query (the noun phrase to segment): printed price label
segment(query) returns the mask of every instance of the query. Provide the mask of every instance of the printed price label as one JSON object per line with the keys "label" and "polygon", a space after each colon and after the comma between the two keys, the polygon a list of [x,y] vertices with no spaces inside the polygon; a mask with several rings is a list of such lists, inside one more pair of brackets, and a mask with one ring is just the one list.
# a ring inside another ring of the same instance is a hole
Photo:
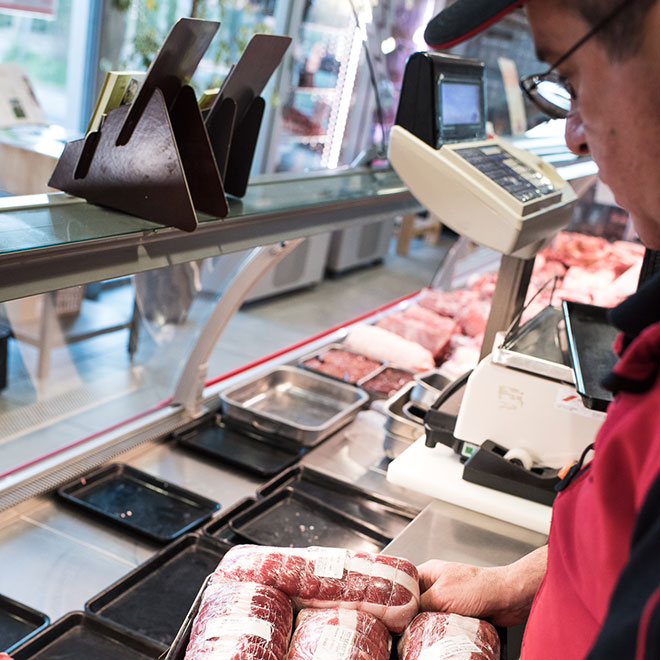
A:
{"label": "printed price label", "polygon": [[347,553],[346,549],[324,548],[319,548],[316,552],[314,559],[314,574],[319,577],[342,578],[346,561]]}
{"label": "printed price label", "polygon": [[267,621],[253,617],[241,616],[227,616],[209,621],[206,625],[204,633],[204,637],[206,640],[214,638],[226,639],[230,638],[234,639],[244,635],[253,635],[261,638],[270,643],[272,632],[272,624]]}
{"label": "printed price label", "polygon": [[349,657],[352,649],[355,636],[355,630],[337,626],[326,626],[322,632],[312,660],[344,660]]}
{"label": "printed price label", "polygon": [[456,636],[441,640],[422,650],[419,656],[418,660],[468,660],[473,652],[480,653],[482,652],[467,636]]}

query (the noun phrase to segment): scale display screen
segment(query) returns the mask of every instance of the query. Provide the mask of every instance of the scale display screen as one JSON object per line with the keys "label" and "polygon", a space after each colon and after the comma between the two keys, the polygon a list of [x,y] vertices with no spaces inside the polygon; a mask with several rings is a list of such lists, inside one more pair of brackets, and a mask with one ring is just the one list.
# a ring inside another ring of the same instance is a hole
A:
{"label": "scale display screen", "polygon": [[480,124],[482,120],[481,111],[481,84],[458,83],[442,81],[440,87],[442,122],[443,126],[456,125],[469,125]]}

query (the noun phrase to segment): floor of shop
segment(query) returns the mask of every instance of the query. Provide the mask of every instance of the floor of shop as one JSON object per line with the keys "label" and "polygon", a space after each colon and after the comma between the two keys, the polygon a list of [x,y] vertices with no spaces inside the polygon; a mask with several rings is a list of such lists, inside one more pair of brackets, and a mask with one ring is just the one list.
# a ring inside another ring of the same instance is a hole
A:
{"label": "floor of shop", "polygon": [[[181,349],[179,335],[176,342],[166,341],[167,337],[157,336],[144,321],[140,330],[140,353],[131,361],[128,351],[129,330],[125,329],[53,349],[51,354],[49,377],[39,380],[36,375],[38,352],[35,347],[13,340],[9,342],[8,387],[0,393],[0,449],[2,466],[13,467],[143,411],[171,395],[182,365],[180,356],[189,352]],[[430,246],[419,240],[413,241],[408,257],[396,255],[394,245],[382,263],[358,269],[327,279],[312,287],[245,305],[231,320],[209,360],[209,377],[220,375],[427,286],[445,255],[452,239],[445,239],[440,246]],[[127,279],[122,285],[102,290],[99,300],[113,310],[119,320],[130,318],[135,294],[133,284]],[[159,352],[159,341],[165,348]]]}

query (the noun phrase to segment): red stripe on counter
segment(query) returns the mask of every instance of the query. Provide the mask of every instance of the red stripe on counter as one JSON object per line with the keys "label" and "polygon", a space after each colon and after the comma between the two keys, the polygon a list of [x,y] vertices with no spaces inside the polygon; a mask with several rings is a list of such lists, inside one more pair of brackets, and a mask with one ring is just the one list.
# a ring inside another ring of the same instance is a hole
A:
{"label": "red stripe on counter", "polygon": [[351,325],[380,312],[388,309],[414,297],[420,294],[422,290],[419,290],[352,319],[332,327],[326,330],[277,351],[240,367],[225,373],[206,382],[204,386],[208,387],[260,365],[329,335],[347,326]]}
{"label": "red stripe on counter", "polygon": [[[283,355],[306,345],[371,316],[395,306],[420,294],[422,290],[414,292],[345,322],[332,327],[324,331],[300,341],[254,361],[209,380],[205,383],[205,387],[216,384]],[[127,424],[134,422],[167,406],[171,403],[173,397],[169,397],[153,407],[76,441],[4,472],[0,473],[0,479],[4,478],[93,440],[104,434],[115,430]]]}

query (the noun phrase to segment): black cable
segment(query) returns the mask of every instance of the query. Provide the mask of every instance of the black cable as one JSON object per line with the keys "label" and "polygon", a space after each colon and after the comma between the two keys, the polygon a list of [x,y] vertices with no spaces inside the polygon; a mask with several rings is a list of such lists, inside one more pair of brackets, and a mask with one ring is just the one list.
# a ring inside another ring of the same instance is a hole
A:
{"label": "black cable", "polygon": [[[367,40],[363,39],[363,44],[367,65],[369,70],[370,80],[375,96],[377,116],[381,129],[381,148],[384,156],[387,152],[387,146],[385,136],[384,116],[373,63],[367,44]],[[348,0],[350,4],[354,17],[357,28],[361,28],[359,17],[353,0]],[[366,29],[364,33],[366,36]]]}

